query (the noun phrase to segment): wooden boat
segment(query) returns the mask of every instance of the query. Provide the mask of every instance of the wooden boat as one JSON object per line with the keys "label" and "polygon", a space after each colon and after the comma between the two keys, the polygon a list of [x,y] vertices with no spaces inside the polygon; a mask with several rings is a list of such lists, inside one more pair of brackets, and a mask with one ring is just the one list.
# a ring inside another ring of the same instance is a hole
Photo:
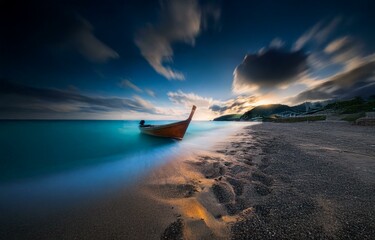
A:
{"label": "wooden boat", "polygon": [[182,140],[193,116],[197,106],[193,106],[191,112],[189,116],[186,120],[169,124],[161,125],[146,125],[144,126],[140,125],[139,127],[140,131],[144,134],[146,134],[159,137],[174,138],[175,139]]}

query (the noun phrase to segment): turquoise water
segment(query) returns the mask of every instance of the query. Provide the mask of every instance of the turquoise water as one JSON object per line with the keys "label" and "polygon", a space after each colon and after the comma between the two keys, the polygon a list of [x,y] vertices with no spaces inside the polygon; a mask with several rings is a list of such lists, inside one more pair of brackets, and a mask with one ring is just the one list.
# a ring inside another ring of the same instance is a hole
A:
{"label": "turquoise water", "polygon": [[164,145],[173,144],[173,141],[166,139],[150,138],[139,134],[137,126],[137,121],[3,121],[0,126],[0,138],[2,162],[0,176],[0,181],[7,181],[19,179],[57,172],[86,166],[108,161],[108,157],[119,156],[125,157],[137,153],[143,152]]}
{"label": "turquoise water", "polygon": [[[136,181],[154,168],[174,158],[196,150],[207,148],[237,128],[244,125],[240,123],[199,121],[193,121],[190,125],[183,141],[152,137],[140,134],[138,128],[138,121],[0,121],[0,154],[1,158],[0,173],[0,210],[8,210],[13,208],[22,211],[29,211],[48,206],[52,208],[57,208],[63,205],[74,203],[82,199],[96,197],[114,192]],[[152,124],[164,124],[168,121],[147,121]],[[27,205],[23,204],[27,198]]]}

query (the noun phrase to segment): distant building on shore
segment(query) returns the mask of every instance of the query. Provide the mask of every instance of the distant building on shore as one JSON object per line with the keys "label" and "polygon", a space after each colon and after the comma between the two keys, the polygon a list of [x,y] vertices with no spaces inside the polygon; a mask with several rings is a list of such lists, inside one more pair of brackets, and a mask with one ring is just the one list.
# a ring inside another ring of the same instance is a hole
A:
{"label": "distant building on shore", "polygon": [[298,114],[296,112],[290,111],[285,111],[277,114],[274,114],[278,117],[285,118],[292,117],[296,117]]}

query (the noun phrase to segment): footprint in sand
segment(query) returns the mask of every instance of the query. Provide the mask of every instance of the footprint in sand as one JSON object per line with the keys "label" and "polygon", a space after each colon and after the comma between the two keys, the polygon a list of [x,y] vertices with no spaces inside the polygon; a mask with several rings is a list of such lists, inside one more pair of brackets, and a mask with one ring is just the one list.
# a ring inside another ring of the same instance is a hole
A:
{"label": "footprint in sand", "polygon": [[216,198],[219,203],[227,203],[232,201],[235,199],[235,195],[232,190],[230,185],[226,183],[222,182],[218,183],[213,184],[211,188]]}
{"label": "footprint in sand", "polygon": [[268,176],[262,172],[258,170],[257,170],[252,173],[251,178],[256,181],[258,181],[268,186],[271,186],[273,184],[274,180],[272,177]]}
{"label": "footprint in sand", "polygon": [[187,198],[192,196],[198,191],[196,186],[192,184],[164,184],[160,185],[150,185],[149,188],[157,195],[163,198]]}
{"label": "footprint in sand", "polygon": [[184,223],[182,219],[180,218],[178,218],[175,222],[171,223],[164,231],[161,237],[161,239],[169,239],[180,240],[184,239],[183,233]]}
{"label": "footprint in sand", "polygon": [[225,174],[226,171],[224,165],[219,162],[213,162],[202,161],[198,162],[195,162],[194,165],[198,166],[199,171],[205,176],[205,178],[211,179],[219,177]]}
{"label": "footprint in sand", "polygon": [[248,173],[250,169],[246,164],[245,166],[237,164],[238,165],[235,165],[231,167],[230,168],[230,172],[235,175],[237,175],[237,174],[245,172],[246,173],[247,171]]}
{"label": "footprint in sand", "polygon": [[254,188],[256,192],[257,193],[262,196],[265,196],[271,193],[272,191],[272,189],[265,185],[261,183],[254,183]]}
{"label": "footprint in sand", "polygon": [[239,197],[240,198],[236,198],[236,201],[233,203],[229,203],[225,204],[225,208],[226,208],[228,214],[230,215],[234,215],[238,214],[242,212],[250,206],[244,199]]}
{"label": "footprint in sand", "polygon": [[242,195],[243,191],[244,183],[241,181],[234,178],[228,177],[225,179],[231,184],[236,195],[237,196],[238,196]]}

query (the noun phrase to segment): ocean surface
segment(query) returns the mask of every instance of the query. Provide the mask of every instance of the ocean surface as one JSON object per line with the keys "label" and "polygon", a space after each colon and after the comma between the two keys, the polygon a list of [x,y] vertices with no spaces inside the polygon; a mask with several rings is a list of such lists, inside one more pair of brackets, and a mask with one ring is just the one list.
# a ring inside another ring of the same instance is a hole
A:
{"label": "ocean surface", "polygon": [[[60,209],[89,199],[98,198],[111,194],[132,184],[148,173],[154,168],[179,157],[183,157],[188,152],[192,152],[209,148],[226,136],[250,123],[230,122],[192,121],[184,138],[182,141],[147,136],[139,133],[138,121],[64,121],[60,120],[46,121],[0,121],[0,212],[4,214],[21,214]],[[146,124],[163,124],[171,121],[147,121]]]}

